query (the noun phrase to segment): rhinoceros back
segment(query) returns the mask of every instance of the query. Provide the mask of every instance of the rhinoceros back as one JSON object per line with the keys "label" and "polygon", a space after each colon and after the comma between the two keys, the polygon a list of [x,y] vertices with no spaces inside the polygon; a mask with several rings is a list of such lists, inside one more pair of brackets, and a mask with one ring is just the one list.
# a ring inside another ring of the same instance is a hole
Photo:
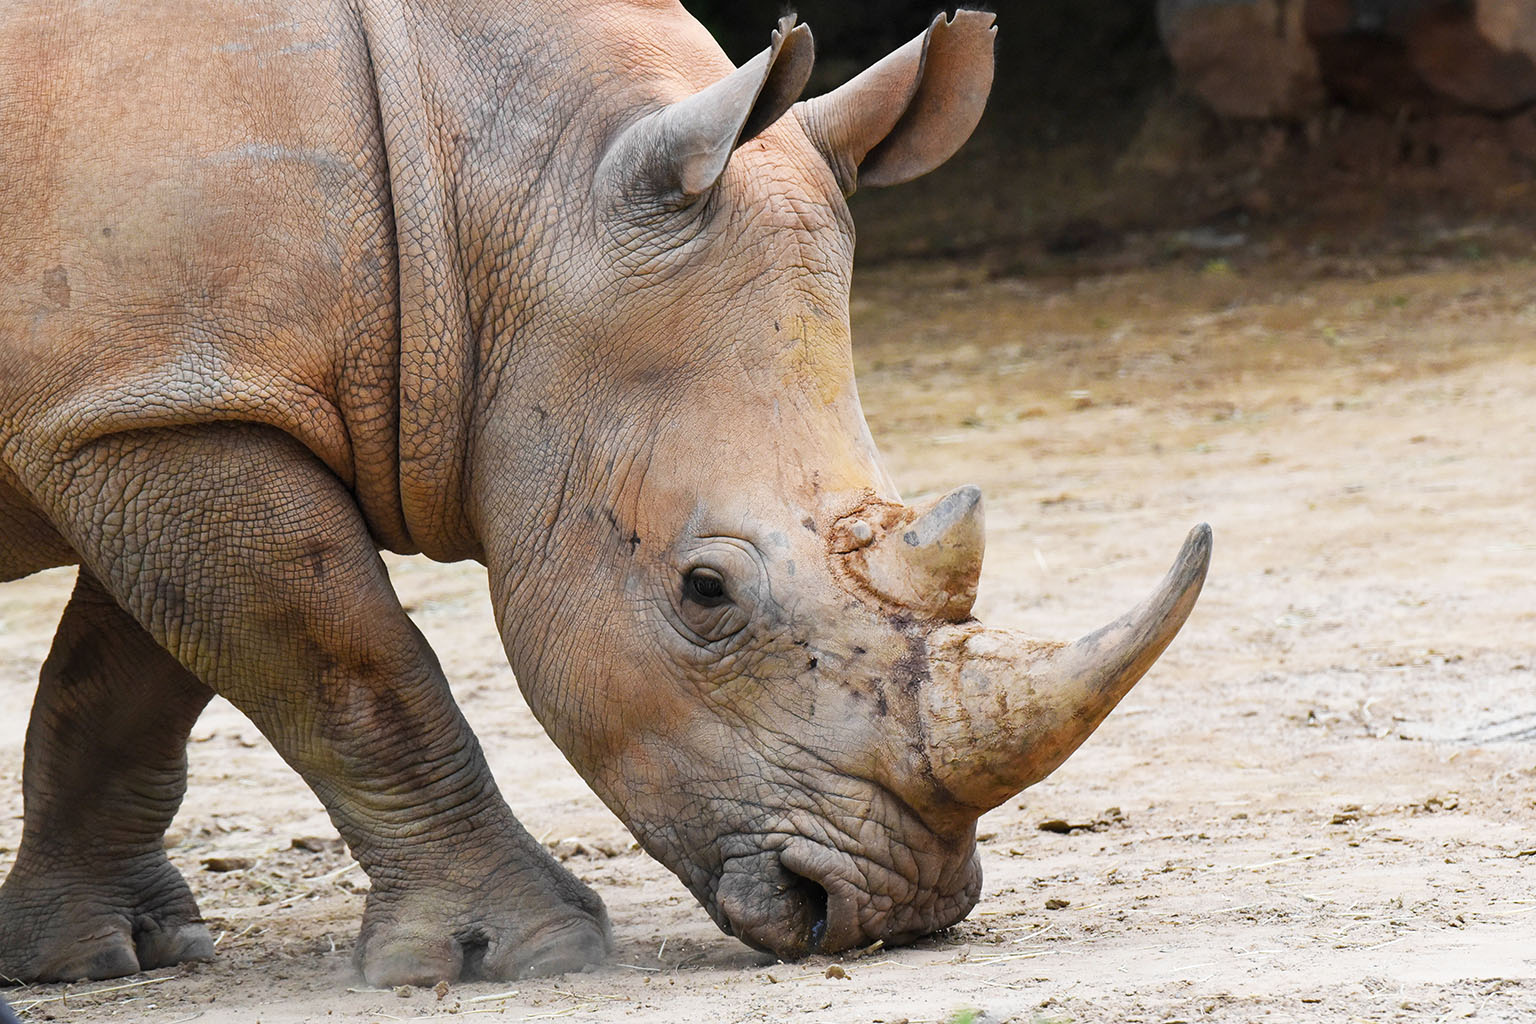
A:
{"label": "rhinoceros back", "polygon": [[61,4],[23,0],[0,9],[0,384],[0,457],[22,489],[37,486],[51,461],[105,433],[233,419],[261,423],[292,433],[356,487],[387,525],[395,500],[393,416],[370,406],[392,398],[396,332],[393,225],[367,45],[354,14],[339,3],[207,2]]}

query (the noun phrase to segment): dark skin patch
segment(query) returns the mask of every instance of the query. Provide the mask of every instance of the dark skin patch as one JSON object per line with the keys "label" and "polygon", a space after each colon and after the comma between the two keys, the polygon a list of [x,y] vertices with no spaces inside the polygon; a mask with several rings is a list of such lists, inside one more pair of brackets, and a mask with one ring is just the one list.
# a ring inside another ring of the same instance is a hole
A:
{"label": "dark skin patch", "polygon": [[313,579],[317,582],[323,583],[328,575],[328,563],[331,556],[331,546],[322,542],[310,542],[306,547],[303,558],[306,566],[309,570]]}
{"label": "dark skin patch", "polygon": [[102,637],[93,632],[87,632],[67,646],[59,645],[49,656],[45,670],[61,678],[68,679],[91,678],[101,675],[104,662]]}
{"label": "dark skin patch", "polygon": [[424,724],[418,707],[388,679],[365,679],[339,669],[347,668],[321,650],[312,651],[313,667],[333,682],[318,689],[319,702],[326,712],[317,718],[326,740],[337,755],[354,766],[366,765],[373,754],[367,742],[359,737],[399,737],[419,734]]}
{"label": "dark skin patch", "polygon": [[162,621],[180,623],[185,621],[187,605],[185,589],[175,577],[161,576],[156,579],[153,586],[155,607],[158,615],[162,617]]}
{"label": "dark skin patch", "polygon": [[71,302],[71,290],[68,274],[64,267],[60,265],[52,268],[44,273],[42,285],[44,296],[51,305],[61,309],[69,309]]}
{"label": "dark skin patch", "polygon": [[[906,636],[907,650],[893,666],[890,678],[899,687],[898,692],[906,706],[915,730],[910,746],[914,754],[913,762],[925,780],[941,800],[948,801],[954,798],[939,781],[928,758],[930,744],[926,720],[920,710],[922,693],[931,683],[931,673],[926,638],[909,616],[897,614],[888,618]],[[889,713],[882,687],[878,705],[882,714]]]}
{"label": "dark skin patch", "polygon": [[915,702],[923,689],[931,683],[931,676],[926,641],[920,634],[907,632],[907,650],[892,667],[892,678],[901,688],[902,692]]}

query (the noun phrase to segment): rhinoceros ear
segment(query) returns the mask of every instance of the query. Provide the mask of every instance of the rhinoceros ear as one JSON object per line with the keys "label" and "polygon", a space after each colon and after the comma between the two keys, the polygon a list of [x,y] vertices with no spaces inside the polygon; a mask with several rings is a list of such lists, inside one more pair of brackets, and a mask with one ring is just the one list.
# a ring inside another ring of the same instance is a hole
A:
{"label": "rhinoceros ear", "polygon": [[732,148],[755,137],[785,114],[799,98],[809,79],[814,61],[814,41],[808,25],[795,25],[796,15],[790,14],[781,18],[772,35],[770,48],[755,59],[759,60],[767,55],[769,66],[766,77]]}
{"label": "rhinoceros ear", "polygon": [[939,166],[960,148],[980,120],[991,86],[994,67],[994,14],[960,9],[951,20],[940,13],[926,32],[832,92],[796,105],[795,111],[809,135],[833,169],[846,195],[852,195],[857,185],[888,186],[911,180]]}
{"label": "rhinoceros ear", "polygon": [[808,26],[795,24],[794,14],[783,17],[773,33],[770,47],[729,75],[693,95],[646,116],[626,130],[610,148],[604,163],[631,184],[642,183],[650,192],[689,200],[706,192],[719,180],[735,147],[759,134],[791,108],[804,88],[814,60],[814,45]]}

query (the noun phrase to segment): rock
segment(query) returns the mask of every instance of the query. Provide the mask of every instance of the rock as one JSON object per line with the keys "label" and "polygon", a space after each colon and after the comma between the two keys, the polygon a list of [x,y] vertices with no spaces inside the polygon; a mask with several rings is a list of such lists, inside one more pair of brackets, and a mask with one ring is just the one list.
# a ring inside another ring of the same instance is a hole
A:
{"label": "rock", "polygon": [[205,869],[212,872],[229,872],[249,869],[254,866],[255,860],[249,857],[227,856],[215,856],[202,859],[202,864]]}
{"label": "rock", "polygon": [[1414,25],[1442,0],[1307,0],[1305,27],[1322,70],[1323,80],[1333,97],[1354,108],[1376,111],[1395,117],[1406,105],[1423,110],[1445,103],[1410,64],[1404,40]]}
{"label": "rock", "polygon": [[1159,0],[1159,27],[1183,89],[1220,116],[1232,118],[1281,118],[1298,120],[1321,108],[1328,98],[1394,115],[1403,109],[1511,113],[1536,102],[1536,4],[1528,0]]}
{"label": "rock", "polygon": [[1298,119],[1323,106],[1326,96],[1321,71],[1304,26],[1305,0],[1158,0],[1158,26],[1182,87],[1222,117]]}
{"label": "rock", "polygon": [[1536,101],[1536,7],[1527,0],[1476,0],[1472,5],[1440,5],[1417,20],[1406,35],[1407,54],[1412,67],[1434,91],[1474,109],[1489,112],[1510,112]]}

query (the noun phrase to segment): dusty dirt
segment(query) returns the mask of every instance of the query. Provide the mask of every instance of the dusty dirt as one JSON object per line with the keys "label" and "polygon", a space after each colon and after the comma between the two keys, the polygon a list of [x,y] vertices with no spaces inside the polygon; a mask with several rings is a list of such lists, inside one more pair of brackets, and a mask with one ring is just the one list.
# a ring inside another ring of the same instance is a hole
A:
{"label": "dusty dirt", "polygon": [[[1148,1021],[1536,1019],[1536,262],[1507,254],[1387,276],[1224,262],[1076,280],[992,279],[955,265],[886,265],[859,282],[855,323],[863,393],[872,428],[909,497],[973,480],[987,492],[989,552],[979,612],[988,621],[1064,638],[1106,622],[1152,587],[1194,522],[1213,524],[1217,551],[1206,593],[1178,641],[1094,738],[1055,775],[981,821],[985,895],[967,922],[913,947],[849,959],[780,965],[720,934],[675,879],[644,855],[564,763],[521,702],[494,633],[480,569],[391,559],[400,594],[439,652],[514,809],[608,900],[619,949],[610,968],[560,979],[401,993],[363,990],[349,963],[364,887],[315,800],[238,712],[216,704],[193,732],[190,796],[169,840],[219,941],[219,960],[118,982],[8,990],[24,1020],[367,1022],[472,1014],[507,1020]],[[34,678],[72,574],[58,571],[0,588],[0,870],[19,840],[21,743]],[[209,857],[248,858],[252,866],[220,873],[204,869]],[[1084,827],[1045,832],[1047,820]]]}

